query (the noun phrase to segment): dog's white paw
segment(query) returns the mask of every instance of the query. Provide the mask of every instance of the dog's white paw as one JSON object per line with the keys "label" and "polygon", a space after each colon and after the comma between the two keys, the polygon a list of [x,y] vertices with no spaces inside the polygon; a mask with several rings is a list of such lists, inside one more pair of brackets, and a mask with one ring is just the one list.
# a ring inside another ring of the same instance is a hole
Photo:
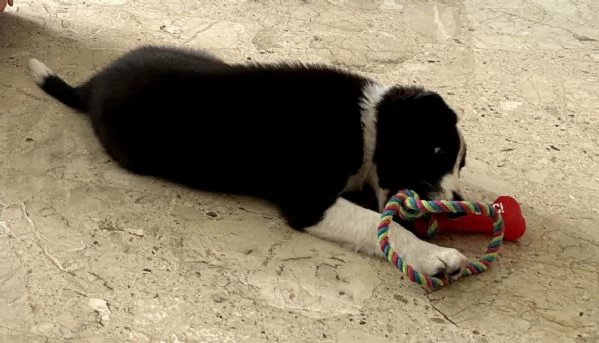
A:
{"label": "dog's white paw", "polygon": [[467,257],[462,254],[457,250],[452,248],[446,248],[422,241],[420,246],[416,249],[408,249],[405,259],[406,263],[411,264],[414,269],[428,275],[440,277],[446,276],[453,280],[459,278],[462,274],[468,262]]}
{"label": "dog's white paw", "polygon": [[403,258],[406,263],[410,265],[418,272],[433,276],[441,277],[446,276],[453,280],[459,278],[462,274],[468,262],[467,257],[462,254],[457,250],[452,248],[446,248],[421,240],[406,230],[400,227],[394,228],[390,231],[391,240],[391,244],[399,255]]}

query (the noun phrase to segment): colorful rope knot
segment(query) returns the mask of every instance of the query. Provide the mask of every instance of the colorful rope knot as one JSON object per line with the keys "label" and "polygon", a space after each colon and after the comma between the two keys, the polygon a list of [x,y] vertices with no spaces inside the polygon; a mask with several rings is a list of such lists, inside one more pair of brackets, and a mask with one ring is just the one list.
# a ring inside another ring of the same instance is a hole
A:
{"label": "colorful rope knot", "polygon": [[[439,213],[454,213],[473,214],[489,216],[493,222],[493,233],[485,254],[480,258],[469,263],[461,276],[467,276],[477,274],[487,270],[491,263],[497,260],[498,252],[503,240],[504,224],[501,216],[493,206],[476,202],[458,201],[436,200],[429,201],[423,200],[414,192],[410,190],[404,190],[399,192],[390,199],[383,210],[377,232],[380,247],[389,261],[393,264],[413,282],[432,290],[446,285],[450,282],[449,278],[440,278],[426,275],[415,270],[402,259],[389,244],[388,229],[396,213],[402,220],[413,220]],[[436,220],[431,217],[428,230],[428,237],[433,236],[437,233],[438,225]]]}

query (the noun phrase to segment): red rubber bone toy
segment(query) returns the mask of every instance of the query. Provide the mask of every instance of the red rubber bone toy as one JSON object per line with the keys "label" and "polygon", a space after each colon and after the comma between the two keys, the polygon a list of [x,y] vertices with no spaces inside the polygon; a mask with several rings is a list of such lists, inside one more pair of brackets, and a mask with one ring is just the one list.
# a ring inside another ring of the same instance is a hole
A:
{"label": "red rubber bone toy", "polygon": [[[495,208],[502,216],[504,223],[504,241],[514,241],[518,239],[525,233],[526,227],[526,223],[518,203],[513,197],[507,196],[500,196],[492,204]],[[490,217],[474,214],[470,214],[454,219],[448,217],[442,214],[432,216],[437,220],[439,233],[444,232],[467,233],[473,233],[492,234],[493,229],[493,225]],[[417,235],[423,237],[427,235],[428,222],[425,220],[417,220],[414,225]]]}

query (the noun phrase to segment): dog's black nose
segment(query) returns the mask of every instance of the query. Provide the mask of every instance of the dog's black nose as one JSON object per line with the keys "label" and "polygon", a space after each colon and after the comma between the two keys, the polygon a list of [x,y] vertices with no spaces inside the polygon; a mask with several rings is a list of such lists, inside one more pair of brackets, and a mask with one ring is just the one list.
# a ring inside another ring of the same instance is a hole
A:
{"label": "dog's black nose", "polygon": [[452,192],[453,201],[462,201],[464,200],[462,196],[458,193],[454,192]]}

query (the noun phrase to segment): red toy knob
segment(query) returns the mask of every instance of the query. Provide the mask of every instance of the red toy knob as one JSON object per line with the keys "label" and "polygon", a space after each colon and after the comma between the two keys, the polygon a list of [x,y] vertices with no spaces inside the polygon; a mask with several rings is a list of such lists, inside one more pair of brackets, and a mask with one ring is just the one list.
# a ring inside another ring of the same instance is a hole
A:
{"label": "red toy knob", "polygon": [[[526,223],[521,211],[520,206],[514,198],[509,196],[499,196],[492,205],[502,216],[504,223],[504,241],[514,241],[518,239],[525,233],[526,227]],[[474,214],[469,214],[459,218],[452,219],[442,214],[434,216],[438,223],[440,232],[475,233],[492,234],[493,228],[493,224],[490,217]],[[426,221],[418,221],[415,226],[417,234],[421,235],[426,233],[427,225]]]}

